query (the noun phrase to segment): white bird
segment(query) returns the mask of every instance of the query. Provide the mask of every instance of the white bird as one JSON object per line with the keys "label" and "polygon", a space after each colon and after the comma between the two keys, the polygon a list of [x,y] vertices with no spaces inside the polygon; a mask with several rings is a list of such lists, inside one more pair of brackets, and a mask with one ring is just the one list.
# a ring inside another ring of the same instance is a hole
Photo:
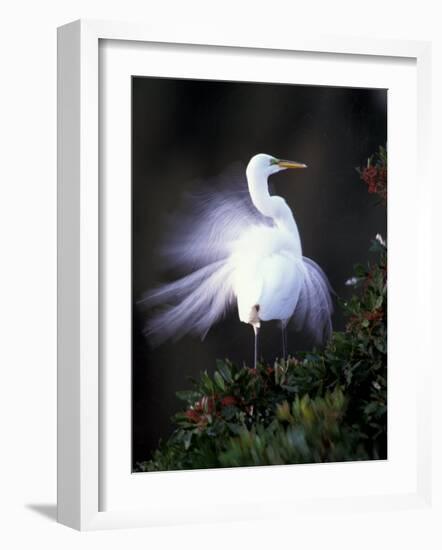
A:
{"label": "white bird", "polygon": [[223,182],[216,182],[212,191],[191,196],[189,200],[190,216],[176,217],[173,230],[162,250],[163,257],[174,268],[185,272],[184,276],[148,292],[143,301],[148,307],[162,306],[155,310],[147,325],[147,333],[155,345],[170,338],[176,340],[189,332],[204,338],[211,327],[236,305],[240,321],[251,325],[254,330],[254,368],[258,359],[258,332],[263,321],[279,320],[282,328],[283,356],[286,357],[286,325],[292,319],[295,330],[308,330],[317,344],[327,340],[331,332],[332,303],[329,284],[324,273],[316,263],[302,255],[301,239],[292,211],[282,197],[269,195],[268,182],[269,176],[282,170],[307,168],[305,164],[279,159],[266,154],[258,154],[251,158],[246,170],[247,186],[231,177],[227,190]]}

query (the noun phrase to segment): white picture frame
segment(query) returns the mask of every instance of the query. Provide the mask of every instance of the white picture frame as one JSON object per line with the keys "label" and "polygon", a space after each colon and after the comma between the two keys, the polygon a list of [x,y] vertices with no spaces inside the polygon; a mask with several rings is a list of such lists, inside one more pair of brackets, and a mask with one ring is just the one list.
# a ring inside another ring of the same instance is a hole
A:
{"label": "white picture frame", "polygon": [[[244,39],[227,34],[215,40],[208,40],[203,32],[186,37],[186,32],[173,32],[171,36],[156,35],[154,29],[136,24],[94,21],[76,21],[58,29],[58,235],[58,522],[81,530],[166,524],[195,521],[195,514],[190,515],[178,506],[168,512],[167,507],[117,507],[103,512],[100,500],[101,467],[100,398],[102,389],[100,385],[100,255],[99,114],[100,110],[99,79],[99,40],[173,44],[178,48],[182,45],[199,45],[231,49],[232,53],[249,48],[279,52],[308,52],[322,54],[392,58],[408,58],[415,61],[417,74],[417,157],[419,165],[419,205],[418,230],[423,242],[431,243],[427,213],[431,208],[431,185],[428,153],[430,142],[429,122],[431,117],[430,86],[430,44],[426,42],[367,40],[347,37],[307,38],[299,34],[295,37],[280,37],[278,43],[267,44],[264,38]],[[416,489],[406,494],[402,492],[354,497],[350,496],[328,499],[320,497],[295,501],[280,498],[289,512],[310,513],[322,509],[345,510],[357,508],[363,510],[427,506],[431,498],[430,434],[429,430],[430,404],[426,396],[430,382],[431,360],[421,362],[417,389],[416,436]],[[424,284],[419,285],[419,308],[424,314],[418,330],[424,346],[431,333],[430,321],[431,255],[428,246],[419,251],[419,270],[415,273]],[[231,506],[231,510],[207,510],[202,501],[197,519],[211,521],[239,518],[258,518],[262,516],[264,502],[252,502],[248,508]],[[183,472],[160,474],[171,476],[189,476],[195,474]],[[205,479],[216,474],[204,471]],[[155,484],[161,486],[161,477]]]}

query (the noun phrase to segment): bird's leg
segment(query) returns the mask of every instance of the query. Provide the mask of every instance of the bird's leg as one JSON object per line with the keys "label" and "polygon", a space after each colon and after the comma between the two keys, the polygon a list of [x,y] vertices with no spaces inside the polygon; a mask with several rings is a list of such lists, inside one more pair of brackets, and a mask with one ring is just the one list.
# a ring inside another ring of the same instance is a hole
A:
{"label": "bird's leg", "polygon": [[282,342],[282,357],[284,361],[286,360],[287,356],[287,344],[286,321],[282,320],[281,322]]}
{"label": "bird's leg", "polygon": [[254,371],[257,367],[258,357],[258,337],[260,326],[260,322],[259,315],[260,305],[256,304],[251,308],[249,316],[249,322],[252,326],[254,330],[254,336],[255,334],[254,343]]}
{"label": "bird's leg", "polygon": [[253,325],[254,333],[254,370],[258,369],[257,368],[258,356],[258,336],[260,327],[257,325]]}

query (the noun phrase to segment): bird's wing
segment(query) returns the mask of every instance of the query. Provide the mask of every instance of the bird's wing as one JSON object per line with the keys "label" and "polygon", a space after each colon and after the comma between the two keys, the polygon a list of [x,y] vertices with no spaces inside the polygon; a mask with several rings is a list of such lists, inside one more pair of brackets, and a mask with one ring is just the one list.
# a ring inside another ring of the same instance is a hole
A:
{"label": "bird's wing", "polygon": [[333,305],[331,295],[332,289],[324,272],[316,263],[307,257],[303,257],[304,273],[303,281],[297,304],[292,317],[291,322],[296,330],[302,330],[308,332],[312,337],[316,344],[324,344],[330,337],[332,330],[332,325],[331,318],[333,311]]}
{"label": "bird's wing", "polygon": [[205,266],[214,262],[227,259],[231,253],[233,244],[244,231],[254,225],[273,226],[272,220],[259,213],[252,203],[246,182],[244,166],[238,163],[232,166],[220,176],[209,180],[196,191],[185,195],[180,213],[174,215],[168,222],[164,240],[160,246],[160,253],[167,267],[177,269],[185,273]]}
{"label": "bird's wing", "polygon": [[150,317],[146,326],[146,333],[152,345],[158,345],[168,339],[177,340],[186,334],[193,334],[204,338],[212,325],[221,318],[232,304],[234,299],[231,280],[231,267],[227,262],[219,261],[199,269],[190,274],[152,290],[145,295],[142,302],[148,308],[158,306]]}
{"label": "bird's wing", "polygon": [[260,260],[255,273],[245,279],[243,286],[253,288],[252,282],[254,278],[261,282],[261,289],[259,297],[254,301],[250,302],[250,306],[257,303],[260,307],[259,314],[260,319],[264,321],[271,320],[286,320],[290,318],[295,308],[298,301],[302,283],[304,271],[301,258],[294,260],[293,254],[282,252],[280,253],[267,255]]}

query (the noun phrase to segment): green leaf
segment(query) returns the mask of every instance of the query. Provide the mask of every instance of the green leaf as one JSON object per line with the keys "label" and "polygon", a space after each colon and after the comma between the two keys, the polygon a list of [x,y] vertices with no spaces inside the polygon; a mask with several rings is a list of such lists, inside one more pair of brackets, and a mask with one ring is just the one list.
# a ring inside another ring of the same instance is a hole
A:
{"label": "green leaf", "polygon": [[238,407],[232,406],[224,406],[222,410],[222,417],[226,419],[227,420],[232,420],[239,411]]}
{"label": "green leaf", "polygon": [[177,398],[183,401],[185,401],[189,403],[193,403],[198,400],[199,396],[198,393],[193,390],[184,390],[175,392]]}
{"label": "green leaf", "polygon": [[216,362],[217,369],[225,381],[229,384],[233,384],[234,381],[232,375],[231,371],[229,367],[224,361],[218,360]]}
{"label": "green leaf", "polygon": [[214,376],[214,378],[215,382],[219,389],[221,389],[223,392],[225,389],[225,384],[223,379],[219,372],[215,371]]}

